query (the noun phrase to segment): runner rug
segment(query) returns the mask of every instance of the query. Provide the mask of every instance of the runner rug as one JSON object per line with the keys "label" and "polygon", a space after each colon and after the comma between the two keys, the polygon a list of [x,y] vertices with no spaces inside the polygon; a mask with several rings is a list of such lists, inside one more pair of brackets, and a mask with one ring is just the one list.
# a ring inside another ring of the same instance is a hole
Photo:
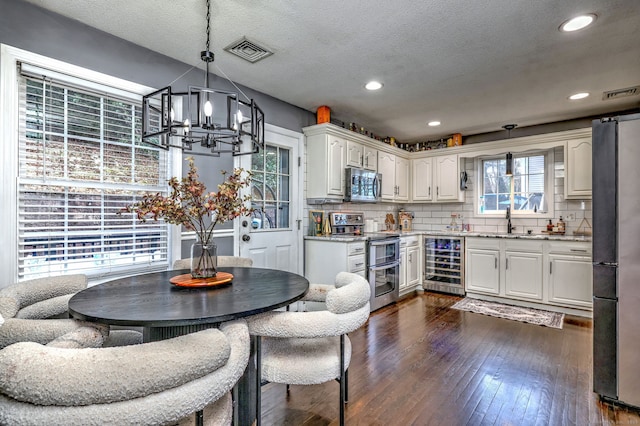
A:
{"label": "runner rug", "polygon": [[509,305],[470,298],[465,298],[453,304],[452,308],[501,318],[561,329],[563,326],[564,314],[560,313],[531,308]]}

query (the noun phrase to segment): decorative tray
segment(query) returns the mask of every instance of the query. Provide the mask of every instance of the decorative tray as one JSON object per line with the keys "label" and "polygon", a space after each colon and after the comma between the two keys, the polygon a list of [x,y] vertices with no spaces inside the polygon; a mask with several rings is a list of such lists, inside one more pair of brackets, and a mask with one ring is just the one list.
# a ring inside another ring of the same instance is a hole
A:
{"label": "decorative tray", "polygon": [[216,277],[206,278],[193,278],[190,274],[186,274],[175,276],[170,279],[171,284],[181,287],[210,287],[227,284],[231,282],[233,278],[232,274],[225,272],[217,272]]}

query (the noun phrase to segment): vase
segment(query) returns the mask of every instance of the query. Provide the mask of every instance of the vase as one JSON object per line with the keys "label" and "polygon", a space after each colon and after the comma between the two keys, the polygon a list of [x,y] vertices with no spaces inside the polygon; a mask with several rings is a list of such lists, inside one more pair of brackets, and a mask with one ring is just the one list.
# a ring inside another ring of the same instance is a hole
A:
{"label": "vase", "polygon": [[215,244],[211,243],[205,244],[200,241],[198,241],[191,245],[191,274],[192,278],[211,278],[216,276],[217,260],[216,252],[217,248]]}

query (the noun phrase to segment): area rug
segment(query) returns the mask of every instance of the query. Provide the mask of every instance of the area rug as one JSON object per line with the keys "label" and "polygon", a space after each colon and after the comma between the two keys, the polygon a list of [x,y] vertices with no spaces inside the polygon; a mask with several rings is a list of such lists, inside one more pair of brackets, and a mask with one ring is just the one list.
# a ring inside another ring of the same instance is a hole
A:
{"label": "area rug", "polygon": [[469,298],[465,298],[453,304],[452,308],[501,318],[561,329],[563,326],[564,314],[537,309],[503,304],[499,303]]}

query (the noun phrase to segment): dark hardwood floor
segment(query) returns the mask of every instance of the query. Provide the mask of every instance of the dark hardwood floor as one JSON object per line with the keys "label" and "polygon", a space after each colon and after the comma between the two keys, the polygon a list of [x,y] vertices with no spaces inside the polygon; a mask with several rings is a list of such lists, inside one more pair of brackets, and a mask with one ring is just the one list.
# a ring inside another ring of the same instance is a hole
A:
{"label": "dark hardwood floor", "polygon": [[[591,320],[567,316],[562,330],[501,319],[450,309],[459,297],[425,292],[374,312],[365,326],[350,335],[353,351],[349,375],[349,402],[346,408],[346,424],[355,425],[640,425],[640,416],[637,411],[601,403],[592,391],[592,335]],[[338,425],[338,382],[311,386],[292,386],[288,397],[284,385],[270,384],[262,388],[263,425]]]}

